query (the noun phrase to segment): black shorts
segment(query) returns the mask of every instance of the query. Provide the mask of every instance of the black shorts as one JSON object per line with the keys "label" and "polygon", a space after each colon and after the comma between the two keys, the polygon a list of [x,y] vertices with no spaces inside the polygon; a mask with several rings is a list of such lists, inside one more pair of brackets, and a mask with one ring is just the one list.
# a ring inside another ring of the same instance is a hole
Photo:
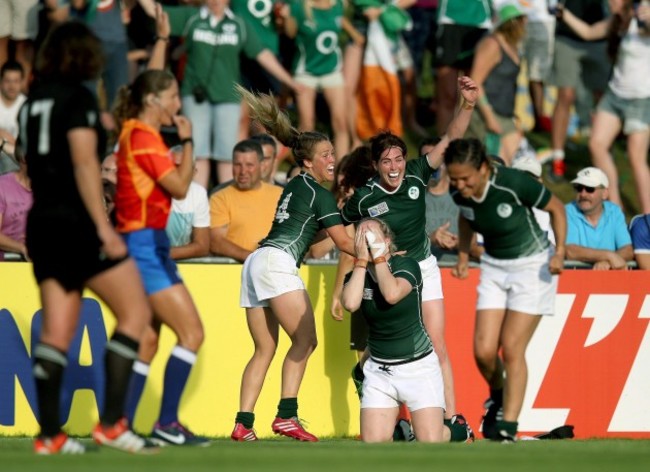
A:
{"label": "black shorts", "polygon": [[360,310],[357,310],[351,314],[350,335],[350,350],[363,351],[366,349],[369,332],[368,324]]}
{"label": "black shorts", "polygon": [[435,62],[436,67],[448,66],[459,70],[468,71],[471,69],[476,47],[481,38],[485,35],[488,30],[471,26],[444,24],[438,26],[436,39]]}
{"label": "black shorts", "polygon": [[101,245],[95,226],[87,214],[79,215],[57,212],[40,213],[32,211],[28,216],[26,232],[26,244],[29,255],[32,260],[35,278],[39,284],[45,280],[51,278],[55,279],[68,291],[82,291],[87,281],[94,276],[117,265],[125,259],[113,260],[103,258],[100,251]]}
{"label": "black shorts", "polygon": [[243,56],[240,61],[240,65],[242,85],[249,91],[270,94],[279,95],[281,88],[281,83],[257,62],[256,60]]}

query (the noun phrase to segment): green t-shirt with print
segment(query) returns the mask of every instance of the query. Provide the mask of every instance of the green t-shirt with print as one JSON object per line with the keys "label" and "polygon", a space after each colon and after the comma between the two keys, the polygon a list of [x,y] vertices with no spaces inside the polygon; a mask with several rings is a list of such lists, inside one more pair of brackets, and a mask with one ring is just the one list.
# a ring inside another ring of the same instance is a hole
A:
{"label": "green t-shirt with print", "polygon": [[279,55],[279,37],[274,22],[273,8],[276,2],[273,0],[231,0],[230,6],[234,14],[248,23],[254,29],[255,33],[263,44],[277,56]]}
{"label": "green t-shirt with print", "polygon": [[305,2],[298,0],[293,0],[291,4],[291,15],[297,21],[298,31],[295,40],[297,48],[293,65],[293,74],[300,74],[306,73],[315,76],[322,76],[341,70],[342,62],[342,55],[339,43],[339,35],[341,31],[341,23],[344,13],[342,0],[337,0],[331,8],[325,9],[311,8],[311,16],[305,7]]}
{"label": "green t-shirt with print", "polygon": [[481,28],[489,28],[491,25],[492,0],[440,0],[438,10],[438,22],[441,24],[453,24],[469,26],[473,26]]}
{"label": "green t-shirt with print", "polygon": [[226,15],[219,21],[214,18],[206,7],[196,7],[182,6],[180,7],[163,7],[169,16],[172,35],[184,37],[187,54],[187,62],[181,88],[181,96],[189,96],[197,86],[202,86],[207,93],[207,98],[213,103],[239,103],[240,99],[233,86],[240,82],[240,53],[254,59],[264,48],[254,31],[242,20],[234,15],[230,10],[226,10]]}

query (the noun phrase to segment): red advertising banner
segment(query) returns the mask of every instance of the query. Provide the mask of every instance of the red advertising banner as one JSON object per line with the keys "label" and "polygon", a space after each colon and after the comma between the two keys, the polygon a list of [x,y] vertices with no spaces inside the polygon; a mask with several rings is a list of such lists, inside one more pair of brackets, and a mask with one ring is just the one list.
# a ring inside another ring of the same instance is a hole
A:
{"label": "red advertising banner", "polygon": [[[519,421],[519,430],[525,434],[547,431],[564,424],[574,424],[576,437],[619,437],[650,438],[650,272],[640,271],[605,272],[586,270],[567,270],[560,276],[555,316],[543,318],[527,350],[529,375],[525,402]],[[488,387],[481,377],[473,361],[472,343],[476,294],[479,272],[473,269],[468,280],[461,281],[452,277],[448,268],[443,273],[447,325],[446,332],[448,348],[453,365],[458,410],[466,415],[471,425],[478,429],[483,412],[482,403],[488,396]]]}

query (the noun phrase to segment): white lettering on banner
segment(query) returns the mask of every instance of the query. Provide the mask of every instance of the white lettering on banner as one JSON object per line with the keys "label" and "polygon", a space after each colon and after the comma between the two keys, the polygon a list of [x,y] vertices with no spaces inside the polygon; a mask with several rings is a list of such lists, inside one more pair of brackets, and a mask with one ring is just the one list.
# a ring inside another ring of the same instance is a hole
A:
{"label": "white lettering on banner", "polygon": [[584,345],[584,347],[589,347],[599,342],[609,335],[620,322],[624,314],[630,295],[624,294],[617,295],[613,294],[592,294],[589,298],[582,315],[583,318],[592,318],[594,320]]}
{"label": "white lettering on banner", "polygon": [[556,299],[554,316],[543,316],[527,348],[526,355],[526,360],[528,367],[528,381],[519,421],[519,429],[523,431],[548,431],[560,425],[565,424],[570,411],[568,408],[534,408],[533,406],[544,380],[567,320],[576,296],[575,294],[557,294]]}
{"label": "white lettering on banner", "polygon": [[[628,377],[608,428],[609,432],[625,432],[629,431],[644,432],[650,431],[650,388],[650,377],[647,372],[650,365],[650,322],[649,322]],[[638,315],[640,319],[650,319],[650,296],[647,295]]]}
{"label": "white lettering on banner", "polygon": [[221,34],[217,34],[211,31],[196,29],[193,33],[193,41],[200,42],[212,45],[237,45],[239,42],[239,38],[238,34],[234,33]]}

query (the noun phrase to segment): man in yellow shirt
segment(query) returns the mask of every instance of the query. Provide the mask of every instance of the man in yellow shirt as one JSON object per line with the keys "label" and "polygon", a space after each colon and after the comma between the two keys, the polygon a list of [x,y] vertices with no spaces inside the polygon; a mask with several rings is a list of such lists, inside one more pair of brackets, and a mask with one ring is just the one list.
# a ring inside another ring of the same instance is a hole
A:
{"label": "man in yellow shirt", "polygon": [[258,243],[269,233],[278,201],[282,192],[282,187],[266,183],[262,179],[262,164],[264,157],[261,145],[257,141],[248,139],[240,142],[233,149],[233,183],[210,196],[210,249],[213,254],[232,258],[242,263],[250,253],[257,249]]}

